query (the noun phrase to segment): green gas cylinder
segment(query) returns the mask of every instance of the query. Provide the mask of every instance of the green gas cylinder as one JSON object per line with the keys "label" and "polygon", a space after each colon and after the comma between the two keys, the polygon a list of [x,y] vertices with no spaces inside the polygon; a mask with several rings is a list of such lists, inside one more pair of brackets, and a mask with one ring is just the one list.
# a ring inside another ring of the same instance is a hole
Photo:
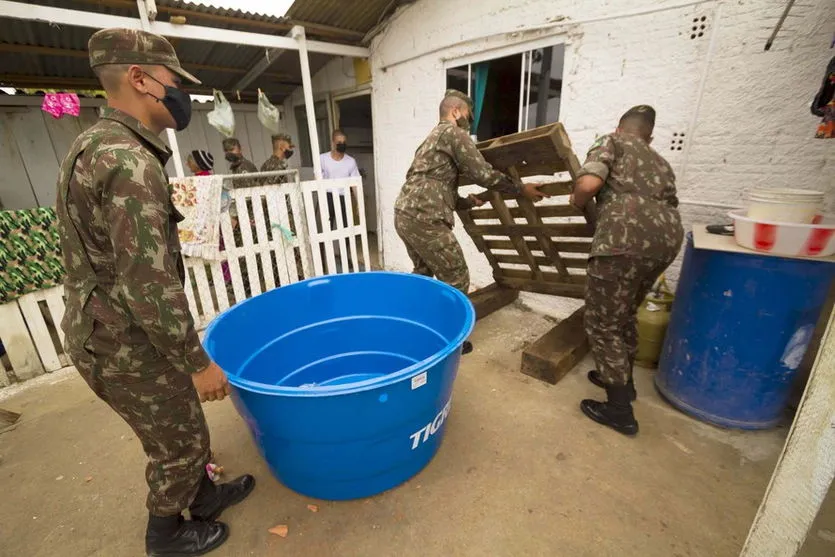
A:
{"label": "green gas cylinder", "polygon": [[635,363],[643,367],[653,368],[657,367],[667,328],[670,320],[671,308],[674,298],[673,294],[668,290],[663,276],[662,276],[640,306],[637,313],[638,345],[638,350]]}

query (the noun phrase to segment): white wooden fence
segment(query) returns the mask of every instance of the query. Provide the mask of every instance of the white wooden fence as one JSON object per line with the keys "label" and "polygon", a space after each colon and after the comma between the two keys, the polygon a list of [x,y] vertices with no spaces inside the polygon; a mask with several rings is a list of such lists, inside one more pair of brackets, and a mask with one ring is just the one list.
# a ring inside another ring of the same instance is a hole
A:
{"label": "white wooden fence", "polygon": [[[204,329],[211,320],[234,304],[274,288],[315,276],[370,269],[367,233],[365,227],[362,183],[360,177],[347,180],[316,181],[235,189],[231,193],[237,208],[242,244],[236,244],[230,216],[225,213],[221,219],[221,233],[225,244],[223,260],[210,260],[190,257],[185,259],[187,279],[185,289],[190,309],[198,329]],[[0,339],[8,355],[0,360],[0,387],[10,384],[9,371],[18,382],[71,365],[63,349],[64,336],[60,326],[64,313],[63,285],[25,295],[14,301],[0,305]],[[354,215],[352,195],[347,195],[349,223],[337,222],[333,230],[330,226],[325,192],[330,189],[354,194],[360,205]],[[224,281],[222,263],[228,263],[231,279],[231,292]],[[336,265],[334,243],[340,246],[341,268]],[[294,233],[291,240],[281,229]]]}

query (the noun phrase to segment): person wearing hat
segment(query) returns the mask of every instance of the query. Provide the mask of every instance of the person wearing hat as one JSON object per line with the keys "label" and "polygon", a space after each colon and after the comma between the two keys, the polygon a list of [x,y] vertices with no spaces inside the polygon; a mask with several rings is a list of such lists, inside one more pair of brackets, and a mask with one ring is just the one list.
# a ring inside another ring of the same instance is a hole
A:
{"label": "person wearing hat", "polygon": [[[254,477],[246,475],[224,485],[215,485],[205,471],[210,458],[210,438],[200,401],[221,400],[230,393],[226,375],[207,355],[198,337],[184,291],[185,276],[176,223],[182,219],[170,200],[168,179],[164,167],[172,153],[158,135],[166,128],[185,129],[191,117],[190,96],[182,90],[182,82],[201,83],[181,67],[172,45],[162,37],[135,29],[107,29],[94,33],[88,44],[90,65],[108,96],[99,121],[77,137],[62,163],[58,181],[57,211],[65,269],[66,310],[62,325],[65,335],[65,348],[77,370],[97,396],[109,405],[135,431],[147,456],[146,478],[149,488],[146,504],[149,512],[145,541],[147,555],[201,555],[221,545],[228,536],[228,527],[216,520],[226,508],[245,499],[254,487]],[[190,510],[191,520],[184,521],[183,510]]]}
{"label": "person wearing hat", "polygon": [[202,176],[211,175],[213,172],[214,157],[209,152],[201,150],[193,150],[188,156],[187,161],[187,165],[191,171],[195,176]]}
{"label": "person wearing hat", "polygon": [[683,230],[679,213],[674,173],[669,163],[650,146],[655,123],[655,110],[646,104],[629,109],[621,118],[615,132],[601,137],[594,143],[580,172],[570,199],[572,204],[580,210],[594,197],[597,202],[597,222],[588,264],[585,315],[585,327],[596,366],[588,375],[589,381],[606,390],[608,401],[582,400],[581,409],[590,419],[628,435],[637,434],[638,430],[631,403],[636,397],[632,375],[637,349],[637,310],[657,279],[677,256],[683,240]]}
{"label": "person wearing hat", "polygon": [[[469,274],[462,250],[452,231],[454,224],[454,211],[481,205],[485,202],[473,194],[463,199],[458,194],[459,177],[464,174],[478,185],[489,190],[519,195],[535,201],[547,196],[538,190],[542,185],[529,183],[520,186],[486,162],[469,135],[473,117],[473,102],[468,96],[457,90],[447,90],[439,106],[440,121],[418,148],[404,184],[396,200],[394,212],[395,228],[405,246],[414,266],[414,273],[437,278],[467,294],[469,289]],[[463,354],[472,351],[472,345],[469,341],[464,343]]]}
{"label": "person wearing hat", "polygon": [[[271,139],[273,154],[261,165],[260,172],[281,171],[288,169],[288,160],[294,153],[292,140],[290,136],[283,133],[272,135]],[[287,182],[287,176],[280,176],[276,177],[263,179],[266,184],[278,184]]]}

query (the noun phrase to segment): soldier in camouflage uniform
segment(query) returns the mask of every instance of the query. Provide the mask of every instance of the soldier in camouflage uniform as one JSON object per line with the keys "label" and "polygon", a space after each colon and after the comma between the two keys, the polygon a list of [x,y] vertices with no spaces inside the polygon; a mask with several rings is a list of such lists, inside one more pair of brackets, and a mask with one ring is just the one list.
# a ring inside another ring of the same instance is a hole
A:
{"label": "soldier in camouflage uniform", "polygon": [[[77,369],[94,392],[128,423],[140,440],[148,458],[146,477],[149,486],[146,549],[148,555],[199,555],[220,546],[228,536],[227,526],[215,520],[225,508],[243,500],[254,488],[254,479],[247,475],[217,487],[208,477],[205,469],[210,457],[209,435],[200,400],[222,400],[230,391],[224,372],[209,359],[198,338],[183,289],[184,273],[176,223],[182,219],[170,201],[170,189],[164,166],[172,154],[158,136],[166,128],[185,129],[190,119],[190,97],[180,89],[180,79],[200,83],[182,69],[172,46],[163,37],[132,29],[106,29],[93,34],[88,45],[90,64],[107,93],[108,103],[97,123],[77,137],[62,163],[58,183],[57,211],[65,269],[66,311],[62,326],[66,336],[65,347]],[[192,520],[185,521],[181,513],[188,507]]]}
{"label": "soldier in camouflage uniform", "polygon": [[[287,170],[288,166],[287,160],[294,154],[292,140],[288,134],[277,134],[272,136],[273,155],[264,162],[261,167],[261,172]],[[264,179],[265,183],[272,184],[287,183],[287,176],[279,176],[277,177]]]}
{"label": "soldier in camouflage uniform", "polygon": [[587,416],[622,433],[633,435],[639,430],[630,404],[635,395],[632,370],[637,352],[637,310],[659,276],[677,256],[683,239],[683,230],[678,209],[674,173],[668,162],[650,147],[656,112],[652,107],[641,105],[631,109],[624,114],[615,133],[601,136],[590,149],[570,202],[580,209],[593,197],[597,199],[598,220],[590,255],[586,296],[585,327],[597,368],[588,374],[590,381],[606,389],[608,402],[583,400],[580,407]]}
{"label": "soldier in camouflage uniform", "polygon": [[[480,186],[489,190],[521,195],[533,200],[541,199],[544,195],[539,190],[540,184],[518,184],[486,162],[469,135],[472,118],[472,99],[457,90],[448,90],[439,106],[440,121],[417,150],[406,180],[395,203],[395,229],[406,246],[408,254],[414,265],[414,273],[437,278],[467,294],[469,289],[469,273],[462,250],[452,231],[454,224],[454,211],[480,205],[485,202],[474,195],[462,199],[458,194],[459,176],[464,175]],[[464,354],[473,348],[468,341],[464,348]]]}
{"label": "soldier in camouflage uniform", "polygon": [[[249,160],[242,155],[241,144],[237,138],[225,138],[222,143],[225,158],[228,161],[230,170],[233,175],[258,172],[257,167]],[[233,188],[254,187],[260,185],[259,179],[237,179],[232,181]]]}

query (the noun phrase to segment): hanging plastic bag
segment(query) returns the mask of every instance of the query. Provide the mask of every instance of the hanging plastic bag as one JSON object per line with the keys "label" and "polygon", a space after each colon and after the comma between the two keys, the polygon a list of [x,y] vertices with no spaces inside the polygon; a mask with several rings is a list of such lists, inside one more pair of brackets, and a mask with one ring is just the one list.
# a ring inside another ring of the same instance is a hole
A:
{"label": "hanging plastic bag", "polygon": [[207,119],[210,125],[220,132],[226,139],[234,136],[235,123],[234,114],[231,106],[221,91],[216,90],[213,92],[214,98],[214,109],[207,114]]}
{"label": "hanging plastic bag", "polygon": [[279,110],[270,102],[266,94],[264,94],[259,88],[258,93],[258,100],[257,115],[259,120],[263,126],[270,130],[275,134],[279,132],[280,120]]}

